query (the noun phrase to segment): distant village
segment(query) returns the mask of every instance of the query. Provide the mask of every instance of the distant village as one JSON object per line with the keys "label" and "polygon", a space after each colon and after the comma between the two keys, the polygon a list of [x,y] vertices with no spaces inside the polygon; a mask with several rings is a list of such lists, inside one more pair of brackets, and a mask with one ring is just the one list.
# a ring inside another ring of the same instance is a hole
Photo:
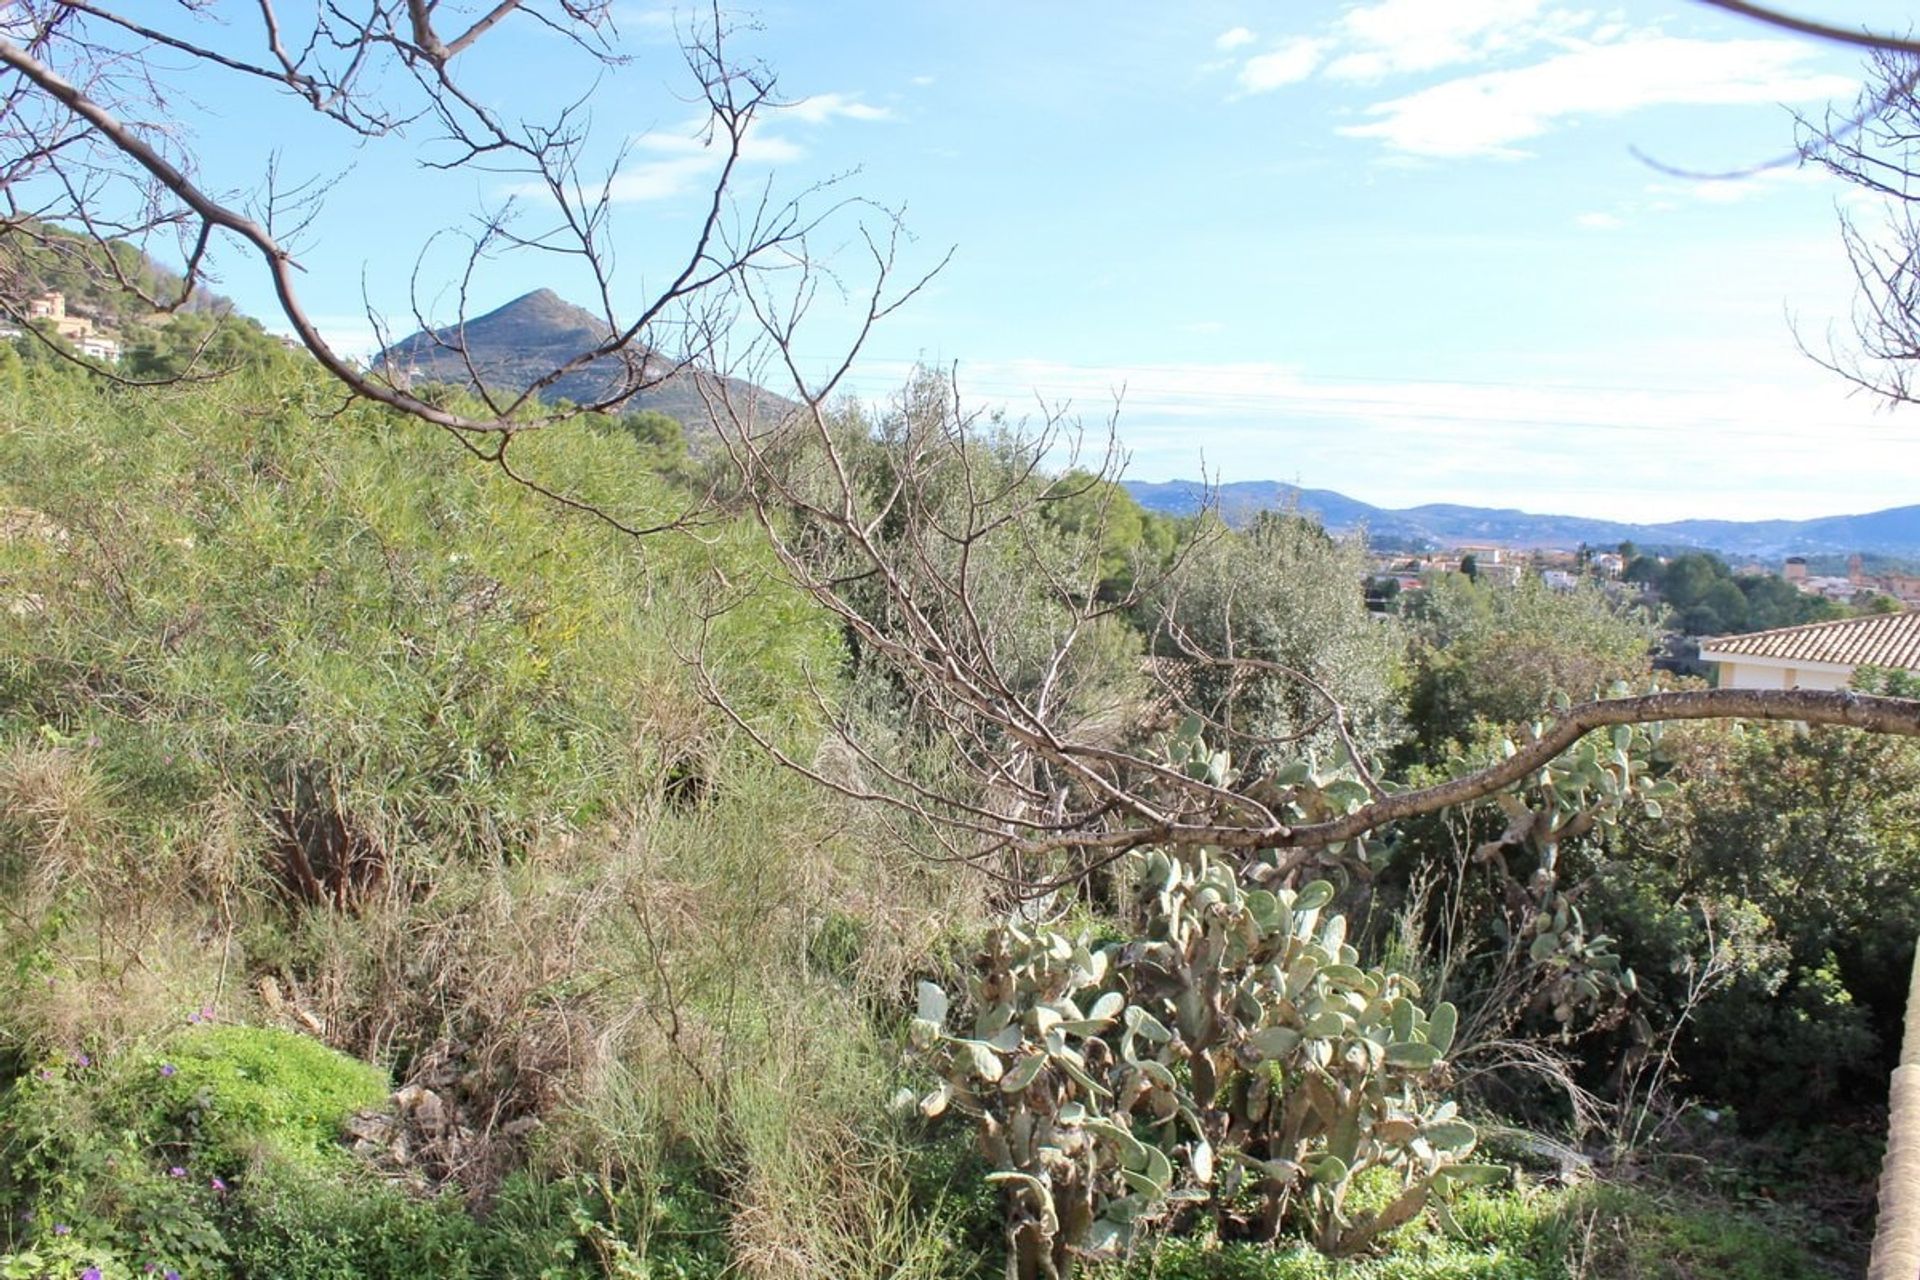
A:
{"label": "distant village", "polygon": [[[1622,551],[1519,549],[1490,544],[1465,544],[1426,554],[1383,553],[1372,556],[1368,591],[1369,601],[1384,601],[1400,593],[1424,589],[1437,575],[1464,573],[1487,585],[1514,587],[1531,574],[1552,590],[1573,592],[1583,581],[1623,582],[1634,554],[1630,543]],[[1844,606],[1864,608],[1883,596],[1906,611],[1920,607],[1920,574],[1866,571],[1864,555],[1851,555],[1845,576],[1811,574],[1806,557],[1789,556],[1777,567],[1754,562],[1728,566],[1736,576],[1776,576],[1805,595],[1820,597]],[[1654,557],[1658,563],[1666,564],[1668,557]]]}

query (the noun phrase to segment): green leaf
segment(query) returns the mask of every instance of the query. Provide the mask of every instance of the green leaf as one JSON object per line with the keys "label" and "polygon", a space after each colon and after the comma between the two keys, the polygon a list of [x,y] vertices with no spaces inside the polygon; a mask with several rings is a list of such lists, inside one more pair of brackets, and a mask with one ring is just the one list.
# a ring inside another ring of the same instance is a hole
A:
{"label": "green leaf", "polygon": [[1245,897],[1245,907],[1248,914],[1259,927],[1263,934],[1272,934],[1284,931],[1290,922],[1290,916],[1275,894],[1266,890],[1257,889],[1248,892]]}
{"label": "green leaf", "polygon": [[1004,1067],[999,1057],[990,1046],[981,1041],[963,1041],[969,1053],[974,1074],[987,1083],[997,1082],[1004,1074]]}
{"label": "green leaf", "polygon": [[1458,1011],[1451,1002],[1442,1002],[1434,1008],[1429,1016],[1426,1031],[1426,1041],[1444,1055],[1451,1049],[1456,1034],[1458,1022]]}
{"label": "green leaf", "polygon": [[1435,1148],[1446,1151],[1464,1151],[1471,1148],[1477,1140],[1477,1132],[1471,1124],[1462,1119],[1450,1119],[1426,1126],[1422,1134]]}
{"label": "green leaf", "polygon": [[1438,1065],[1444,1056],[1440,1050],[1431,1044],[1416,1042],[1402,1042],[1388,1045],[1385,1051],[1385,1057],[1388,1065],[1415,1070],[1426,1070]]}
{"label": "green leaf", "polygon": [[1262,1060],[1269,1061],[1285,1057],[1296,1049],[1303,1039],[1302,1033],[1294,1028],[1278,1025],[1259,1028],[1248,1036],[1248,1042]]}
{"label": "green leaf", "polygon": [[1154,1145],[1147,1148],[1148,1161],[1146,1175],[1163,1191],[1172,1184],[1174,1173],[1172,1163],[1164,1151]]}
{"label": "green leaf", "polygon": [[1330,1186],[1337,1185],[1347,1179],[1349,1172],[1348,1164],[1337,1156],[1326,1155],[1311,1165],[1311,1176],[1315,1182]]}
{"label": "green leaf", "polygon": [[1298,893],[1292,905],[1293,912],[1303,912],[1316,910],[1332,901],[1335,894],[1334,886],[1327,881],[1317,880],[1305,885]]}
{"label": "green leaf", "polygon": [[1082,1127],[1087,1131],[1112,1142],[1121,1149],[1123,1167],[1144,1168],[1148,1162],[1147,1147],[1128,1130],[1120,1125],[1102,1118],[1093,1117],[1085,1120]]}
{"label": "green leaf", "polygon": [[1189,1151],[1189,1161],[1197,1181],[1204,1185],[1211,1185],[1214,1174],[1214,1159],[1212,1147],[1204,1138],[1197,1138]]}
{"label": "green leaf", "polygon": [[1061,1067],[1063,1071],[1092,1097],[1111,1097],[1110,1091],[1097,1082],[1089,1075],[1081,1064],[1072,1057],[1056,1053],[1053,1058]]}
{"label": "green leaf", "polygon": [[1002,1078],[999,1083],[1001,1091],[1007,1093],[1018,1093],[1031,1085],[1047,1061],[1046,1054],[1034,1053],[1023,1057]]}
{"label": "green leaf", "polygon": [[1171,1034],[1163,1024],[1142,1006],[1134,1005],[1127,1008],[1123,1020],[1128,1028],[1153,1043],[1169,1043],[1172,1038]]}
{"label": "green leaf", "polygon": [[1327,1009],[1316,1015],[1307,1022],[1305,1029],[1306,1037],[1328,1039],[1340,1036],[1348,1029],[1349,1021],[1346,1016],[1335,1010]]}
{"label": "green leaf", "polygon": [[1328,981],[1336,985],[1357,990],[1364,989],[1366,985],[1366,974],[1356,966],[1341,964],[1328,965],[1322,972],[1322,976]]}
{"label": "green leaf", "polygon": [[1411,1040],[1415,1029],[1417,1011],[1411,1001],[1403,997],[1395,997],[1389,1007],[1389,1025],[1392,1040],[1407,1041]]}
{"label": "green leaf", "polygon": [[1506,1181],[1510,1173],[1507,1166],[1491,1164],[1462,1163],[1445,1166],[1437,1173],[1437,1179],[1444,1182],[1475,1185],[1492,1185]]}

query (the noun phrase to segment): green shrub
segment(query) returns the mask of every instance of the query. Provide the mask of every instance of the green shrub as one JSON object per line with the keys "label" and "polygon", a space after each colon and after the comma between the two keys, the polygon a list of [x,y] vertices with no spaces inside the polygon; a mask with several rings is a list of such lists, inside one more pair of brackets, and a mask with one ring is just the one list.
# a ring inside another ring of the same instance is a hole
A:
{"label": "green shrub", "polygon": [[384,1280],[415,1276],[454,1279],[476,1275],[471,1256],[480,1227],[456,1198],[420,1200],[363,1172],[327,1175],[282,1164],[240,1186],[227,1209],[224,1225],[231,1250],[230,1274],[239,1277],[270,1276],[280,1280]]}
{"label": "green shrub", "polygon": [[1101,1269],[1097,1280],[1698,1280],[1821,1280],[1835,1274],[1783,1224],[1773,1224],[1718,1203],[1599,1184],[1569,1188],[1504,1192],[1466,1189],[1449,1203],[1444,1227],[1437,1217],[1407,1228],[1385,1255],[1346,1262],[1325,1258],[1296,1239],[1269,1245],[1218,1241],[1202,1235],[1156,1242],[1128,1264]]}
{"label": "green shrub", "polygon": [[168,1115],[181,1132],[192,1134],[195,1153],[224,1171],[238,1171],[265,1153],[301,1165],[333,1165],[345,1154],[339,1140],[344,1122],[353,1112],[381,1107],[390,1087],[384,1071],[340,1053],[304,1035],[269,1028],[225,1026],[184,1031],[167,1042],[156,1070]]}

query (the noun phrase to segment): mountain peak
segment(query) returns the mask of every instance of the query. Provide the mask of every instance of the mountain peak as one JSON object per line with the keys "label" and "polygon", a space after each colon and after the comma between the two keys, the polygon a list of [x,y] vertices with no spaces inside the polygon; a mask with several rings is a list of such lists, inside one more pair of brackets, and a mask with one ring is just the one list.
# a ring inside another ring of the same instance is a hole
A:
{"label": "mountain peak", "polygon": [[[538,288],[459,325],[410,335],[378,354],[379,362],[414,379],[466,385],[476,370],[487,386],[515,391],[606,343],[611,331],[604,317],[569,301],[550,288]],[[630,388],[636,367],[620,354],[607,354],[546,387],[544,395],[587,405]],[[628,409],[658,409],[698,432],[711,415],[694,382],[700,371],[687,370],[640,392],[625,404]],[[786,403],[768,392],[728,380],[739,395],[756,398],[771,406]],[[650,367],[666,362],[636,348],[631,355],[644,357]]]}
{"label": "mountain peak", "polygon": [[593,345],[609,332],[606,322],[588,310],[568,301],[549,288],[541,288],[520,296],[485,314],[467,321],[463,327],[467,333],[496,331],[509,340],[533,338],[548,344],[558,335],[593,335],[584,345]]}

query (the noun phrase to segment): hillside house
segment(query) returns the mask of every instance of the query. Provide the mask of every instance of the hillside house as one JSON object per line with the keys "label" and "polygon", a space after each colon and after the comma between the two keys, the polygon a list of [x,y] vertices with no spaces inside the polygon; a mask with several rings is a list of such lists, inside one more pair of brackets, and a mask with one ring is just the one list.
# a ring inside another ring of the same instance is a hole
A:
{"label": "hillside house", "polygon": [[1716,665],[1717,684],[1723,688],[1836,690],[1847,687],[1857,669],[1867,666],[1920,674],[1920,612],[1860,617],[1701,640],[1700,660]]}
{"label": "hillside house", "polygon": [[111,363],[121,359],[121,347],[116,337],[98,327],[91,318],[67,312],[64,294],[59,291],[50,291],[31,300],[28,309],[30,319],[43,319],[49,321],[58,336],[72,343],[82,356]]}

